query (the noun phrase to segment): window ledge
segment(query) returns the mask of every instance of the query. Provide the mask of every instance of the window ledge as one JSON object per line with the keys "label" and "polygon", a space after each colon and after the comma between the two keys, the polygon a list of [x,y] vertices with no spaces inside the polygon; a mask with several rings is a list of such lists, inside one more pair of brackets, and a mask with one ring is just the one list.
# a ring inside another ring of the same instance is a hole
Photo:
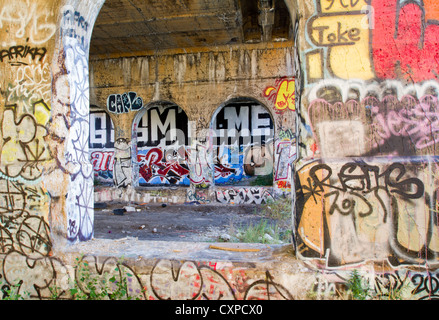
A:
{"label": "window ledge", "polygon": [[65,247],[61,250],[60,254],[70,254],[74,253],[86,255],[113,257],[117,257],[129,259],[151,259],[190,260],[207,261],[205,260],[257,263],[289,258],[294,258],[294,253],[293,246],[289,244],[270,245],[266,244],[242,243],[186,242],[160,241],[151,241],[139,240],[136,238],[128,237],[116,240],[110,239],[93,239],[89,241],[72,244]]}

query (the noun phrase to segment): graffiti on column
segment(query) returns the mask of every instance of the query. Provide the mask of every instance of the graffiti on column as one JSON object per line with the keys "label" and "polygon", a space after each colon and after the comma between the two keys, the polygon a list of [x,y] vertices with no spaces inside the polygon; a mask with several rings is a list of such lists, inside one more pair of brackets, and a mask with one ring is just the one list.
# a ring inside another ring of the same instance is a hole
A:
{"label": "graffiti on column", "polygon": [[274,129],[273,122],[269,113],[264,107],[254,102],[235,102],[224,105],[213,120],[213,130],[214,134],[213,147],[213,154],[215,170],[215,184],[219,185],[224,184],[251,184],[253,180],[257,185],[272,185],[273,157],[273,139]]}
{"label": "graffiti on column", "polygon": [[67,150],[65,156],[69,167],[70,181],[66,207],[69,224],[68,233],[68,239],[72,241],[81,240],[90,240],[93,234],[93,209],[94,205],[93,192],[93,168],[90,163],[89,148],[89,86],[88,51],[88,38],[91,32],[88,27],[88,23],[81,14],[69,6],[65,6],[61,24],[61,32],[64,48],[66,69],[69,75],[70,95],[70,124],[69,135],[66,145]]}
{"label": "graffiti on column", "polygon": [[372,0],[371,4],[375,15],[380,18],[375,20],[373,32],[372,50],[375,72],[377,77],[383,79],[398,79],[418,82],[436,79],[439,71],[437,65],[437,57],[439,50],[438,34],[439,30],[439,15],[437,9],[437,2],[433,0],[415,1],[400,1]]}
{"label": "graffiti on column", "polygon": [[316,14],[307,21],[307,33],[313,48],[306,52],[304,61],[306,61],[306,77],[308,84],[330,77],[342,79],[359,79],[363,80],[378,79],[391,79],[406,80],[414,83],[436,79],[438,74],[436,58],[439,48],[437,39],[439,17],[434,0],[420,1],[382,0],[364,1],[328,1],[316,0]]}
{"label": "graffiti on column", "polygon": [[291,79],[286,77],[283,77],[276,80],[274,86],[267,87],[263,92],[263,96],[273,103],[275,111],[279,116],[277,132],[272,153],[274,156],[274,185],[280,192],[291,192],[291,183],[293,162],[297,159],[296,150],[296,145],[295,128],[292,127],[294,122],[286,117],[293,117],[287,112],[296,111],[295,78]]}
{"label": "graffiti on column", "polygon": [[[0,152],[0,237],[1,241],[0,252],[3,256],[1,278],[3,289],[17,283],[17,278],[21,279],[20,290],[26,290],[37,297],[35,287],[45,288],[45,282],[41,280],[51,271],[47,263],[52,247],[50,237],[48,216],[50,197],[42,182],[45,165],[53,159],[46,141],[49,135],[47,127],[51,116],[51,79],[48,49],[48,41],[53,38],[56,28],[54,13],[44,5],[34,2],[17,0],[3,4],[0,10],[0,30],[10,35],[2,39],[0,54],[0,63],[3,69],[4,87],[2,87],[2,96],[8,103],[1,102],[2,115],[0,126],[0,133],[2,145]],[[31,267],[36,271],[37,275],[27,275],[25,271]]]}
{"label": "graffiti on column", "polygon": [[178,106],[171,104],[159,105],[146,109],[139,121],[137,128],[137,160],[139,164],[139,185],[143,186],[152,185],[170,184],[175,185],[189,185],[190,183],[188,162],[189,158],[188,147],[189,149],[189,141],[188,118],[184,111]]}
{"label": "graffiti on column", "polygon": [[367,97],[360,101],[351,100],[345,103],[341,102],[332,104],[322,99],[317,99],[311,102],[308,111],[312,131],[319,147],[321,158],[332,158],[352,156],[375,156],[379,155],[410,156],[433,154],[439,140],[438,134],[439,130],[439,106],[437,97],[430,95],[426,95],[419,99],[407,94],[400,99],[393,95],[387,95],[382,100],[372,96]]}
{"label": "graffiti on column", "polygon": [[329,264],[333,266],[353,263],[376,258],[387,259],[391,264],[396,265],[418,261],[427,261],[436,257],[439,240],[439,234],[437,230],[437,211],[430,209],[424,198],[431,198],[434,204],[436,200],[436,187],[425,182],[437,167],[431,168],[429,162],[419,162],[411,163],[395,162],[388,164],[370,164],[365,161],[340,163],[316,161],[305,165],[297,173],[297,203],[299,251],[304,256],[309,257],[326,255]]}
{"label": "graffiti on column", "polygon": [[118,187],[126,187],[132,184],[132,179],[131,154],[131,149],[130,142],[125,138],[119,138],[115,140],[114,148],[115,148],[113,169],[114,173],[114,185]]}
{"label": "graffiti on column", "polygon": [[307,22],[307,33],[310,40],[314,47],[306,55],[307,68],[306,70],[308,83],[324,78],[328,75],[337,77],[343,79],[371,79],[373,75],[369,46],[370,42],[370,34],[369,25],[371,18],[370,14],[368,10],[367,1],[363,0],[355,1],[326,1],[316,0],[317,13]]}

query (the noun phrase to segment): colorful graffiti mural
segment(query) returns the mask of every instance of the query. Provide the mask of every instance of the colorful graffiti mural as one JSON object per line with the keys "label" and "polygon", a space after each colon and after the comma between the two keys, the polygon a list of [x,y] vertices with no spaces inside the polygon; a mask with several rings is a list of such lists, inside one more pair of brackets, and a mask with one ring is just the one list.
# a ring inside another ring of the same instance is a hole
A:
{"label": "colorful graffiti mural", "polygon": [[254,102],[234,102],[232,103],[227,103],[216,115],[213,120],[212,127],[214,132],[213,147],[213,153],[215,169],[215,184],[219,185],[226,184],[237,184],[242,183],[247,184],[258,177],[267,177],[266,184],[271,185],[273,180],[271,179],[273,164],[273,145],[274,125],[269,112],[262,106]]}
{"label": "colorful graffiti mural", "polygon": [[328,266],[337,266],[373,260],[387,260],[394,266],[435,262],[437,254],[437,230],[436,196],[438,184],[435,172],[437,141],[436,121],[438,104],[435,57],[437,53],[436,28],[437,6],[430,1],[322,1],[316,0],[314,13],[309,18],[305,29],[310,49],[304,52],[307,103],[302,110],[304,119],[302,136],[308,145],[300,151],[308,154],[307,161],[302,161],[296,175],[296,211],[298,250],[303,257],[322,257],[328,261]]}
{"label": "colorful graffiti mural", "polygon": [[[263,203],[275,196],[271,188],[239,186],[254,177],[273,175],[272,180],[286,190],[294,161],[301,156],[294,150],[299,138],[293,128],[275,124],[268,111],[257,104],[227,103],[214,118],[215,143],[200,138],[190,146],[187,116],[175,105],[149,107],[136,124],[137,149],[135,155],[129,138],[115,138],[108,113],[89,113],[88,46],[93,18],[85,4],[60,8],[59,27],[54,9],[40,1],[16,1],[3,4],[0,10],[0,31],[11,34],[3,40],[0,61],[5,71],[1,97],[0,218],[3,290],[19,282],[18,292],[27,292],[35,299],[71,299],[68,280],[75,280],[85,296],[90,293],[77,270],[53,255],[53,236],[66,229],[66,239],[72,242],[91,239],[93,234],[93,180],[97,174],[121,187],[131,184],[133,159],[139,161],[139,183],[147,185],[205,183],[232,184],[215,190],[216,201],[226,204]],[[292,107],[293,83],[283,78],[263,92],[277,111],[295,111],[318,148],[316,161],[300,163],[296,176],[295,242],[298,256],[307,260],[315,258],[325,270],[313,284],[317,294],[327,297],[346,281],[345,265],[388,260],[391,267],[384,273],[371,273],[370,279],[376,294],[383,297],[390,291],[402,286],[408,286],[413,299],[436,299],[439,295],[439,275],[434,269],[439,251],[436,147],[437,89],[436,51],[437,7],[434,1],[340,1],[314,1],[316,8],[307,22],[305,39],[312,48],[304,52],[309,105]],[[281,285],[287,276],[277,277],[265,269],[257,274],[229,263],[156,259],[152,268],[142,272],[133,264],[86,255],[83,259],[94,276],[103,278],[106,270],[119,281],[128,276],[128,295],[148,299],[293,299],[292,288]],[[140,110],[140,101],[129,91],[129,100],[113,95],[110,105],[115,114]],[[188,198],[207,203],[206,192],[188,194]],[[60,52],[54,57],[52,42],[55,35],[60,37]],[[52,57],[60,66],[50,66]],[[53,287],[60,289],[54,298]],[[406,80],[416,85],[407,87]],[[333,83],[337,90],[328,89]]]}
{"label": "colorful graffiti mural", "polygon": [[139,164],[139,185],[144,186],[165,184],[190,185],[188,160],[189,158],[187,151],[189,148],[190,135],[188,119],[184,111],[179,107],[173,104],[168,103],[161,105],[155,105],[148,108],[141,114],[136,130],[137,138],[137,161]]}

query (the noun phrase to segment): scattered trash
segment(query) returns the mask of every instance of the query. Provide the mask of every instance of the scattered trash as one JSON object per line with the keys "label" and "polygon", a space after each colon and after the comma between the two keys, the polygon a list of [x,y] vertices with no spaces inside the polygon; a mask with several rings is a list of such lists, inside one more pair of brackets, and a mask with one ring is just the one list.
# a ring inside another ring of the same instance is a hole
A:
{"label": "scattered trash", "polygon": [[267,241],[274,241],[274,238],[270,235],[266,233],[265,232],[263,239]]}
{"label": "scattered trash", "polygon": [[126,206],[123,208],[127,211],[125,212],[134,212],[136,209],[134,207]]}
{"label": "scattered trash", "polygon": [[160,206],[165,207],[168,205],[164,203]]}
{"label": "scattered trash", "polygon": [[114,209],[113,212],[115,215],[124,215],[125,211],[126,212],[125,208],[121,209]]}
{"label": "scattered trash", "polygon": [[155,233],[157,233],[157,229],[155,228],[153,228],[152,232]]}
{"label": "scattered trash", "polygon": [[185,202],[185,204],[193,205],[194,204],[198,205],[201,203],[198,201],[191,201],[189,202]]}
{"label": "scattered trash", "polygon": [[138,228],[140,229],[144,229],[145,227],[145,225],[142,225]]}
{"label": "scattered trash", "polygon": [[231,236],[228,234],[222,234],[218,237],[223,241],[226,241],[227,242],[231,240]]}
{"label": "scattered trash", "polygon": [[107,203],[94,203],[94,207],[95,209],[99,209],[106,208],[107,207]]}

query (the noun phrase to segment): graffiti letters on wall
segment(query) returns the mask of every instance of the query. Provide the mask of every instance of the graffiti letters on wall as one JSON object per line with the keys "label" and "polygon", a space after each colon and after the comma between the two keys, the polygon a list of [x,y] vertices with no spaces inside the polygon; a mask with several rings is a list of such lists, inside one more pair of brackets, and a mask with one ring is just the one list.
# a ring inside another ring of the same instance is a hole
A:
{"label": "graffiti letters on wall", "polygon": [[36,2],[31,2],[23,0],[16,0],[18,1],[13,1],[2,7],[0,13],[0,29],[7,28],[9,33],[12,35],[10,39],[11,43],[7,43],[7,39],[2,39],[3,45],[14,45],[12,43],[20,41],[27,41],[32,44],[39,46],[47,43],[47,41],[53,37],[56,31],[55,17],[52,11]]}
{"label": "graffiti letters on wall", "polygon": [[288,110],[295,111],[296,108],[295,103],[295,80],[288,79],[282,78],[277,80],[275,86],[271,86],[265,89],[264,96],[273,102],[277,110]]}
{"label": "graffiti letters on wall", "polygon": [[117,94],[113,94],[108,96],[107,101],[107,108],[109,112],[120,114],[125,113],[132,111],[136,111],[140,110],[143,106],[143,102],[142,98],[138,96],[135,92],[127,92],[129,93]]}
{"label": "graffiti letters on wall", "polygon": [[[45,139],[48,135],[47,125],[51,115],[51,79],[47,57],[47,41],[53,37],[56,30],[55,17],[49,8],[38,3],[17,0],[3,5],[0,10],[0,30],[11,35],[1,40],[0,61],[6,72],[2,73],[6,84],[1,93],[9,105],[1,105],[2,117],[0,132],[2,145],[0,152],[0,225],[2,244],[0,251],[9,262],[13,255],[18,255],[27,259],[42,258],[48,255],[51,249],[48,227],[49,196],[42,182],[43,169],[52,157]],[[4,262],[3,270],[9,270]],[[10,277],[15,270],[11,270]]]}
{"label": "graffiti letters on wall", "polygon": [[190,149],[189,162],[191,170],[190,180],[194,184],[200,186],[206,187],[212,182],[213,178],[213,172],[210,157],[212,151],[212,147],[208,138],[203,141],[200,139],[193,139],[192,144]]}
{"label": "graffiti letters on wall", "polygon": [[90,112],[90,138],[89,142],[90,154],[90,158],[93,166],[95,183],[102,184],[113,184],[114,152],[114,130],[113,123],[109,115],[105,112]]}
{"label": "graffiti letters on wall", "polygon": [[[434,170],[428,162],[395,162],[388,164],[379,163],[371,164],[363,160],[344,163],[333,163],[318,161],[306,165],[298,171],[297,180],[297,209],[299,249],[301,254],[308,257],[327,256],[330,265],[340,265],[362,261],[368,259],[388,259],[391,264],[413,263],[436,258],[439,241],[437,223],[437,212],[430,204],[435,203],[437,186],[427,183]],[[431,199],[432,203],[427,203],[424,199]]]}
{"label": "graffiti letters on wall", "polygon": [[187,152],[189,141],[188,119],[184,111],[178,106],[171,104],[165,104],[151,107],[145,110],[140,119],[136,130],[137,134],[137,160],[139,164],[139,185],[173,184],[176,185],[190,185],[188,161],[189,157]]}
{"label": "graffiti letters on wall", "polygon": [[[226,104],[218,113],[214,119],[213,124],[213,128],[215,135],[213,143],[213,153],[215,169],[215,183],[219,185],[222,184],[236,184],[243,183],[247,184],[259,177],[259,185],[271,185],[273,181],[272,179],[273,161],[273,141],[274,129],[273,122],[269,113],[264,107],[254,102],[236,102]],[[261,180],[265,178],[265,183]]]}
{"label": "graffiti letters on wall", "polygon": [[218,202],[225,204],[257,204],[266,203],[270,200],[275,200],[271,193],[270,188],[258,187],[242,187],[240,188],[231,188],[225,189],[221,188],[216,191],[216,198]]}

